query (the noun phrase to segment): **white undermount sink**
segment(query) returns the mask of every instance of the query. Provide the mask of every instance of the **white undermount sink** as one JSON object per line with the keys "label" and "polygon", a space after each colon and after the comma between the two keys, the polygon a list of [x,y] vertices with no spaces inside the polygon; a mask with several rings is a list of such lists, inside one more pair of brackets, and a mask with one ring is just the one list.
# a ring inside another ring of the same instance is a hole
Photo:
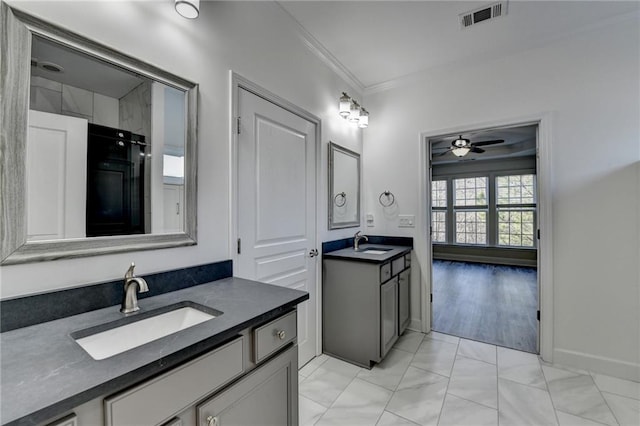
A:
{"label": "white undermount sink", "polygon": [[377,248],[367,248],[360,250],[359,251],[364,254],[378,255],[385,254],[392,249],[387,249],[379,248],[375,247]]}
{"label": "white undermount sink", "polygon": [[[177,305],[174,309],[133,322],[131,322],[81,337],[72,336],[80,346],[96,360],[102,360],[177,332],[217,317],[215,315],[190,306]],[[76,334],[86,334],[81,331]]]}

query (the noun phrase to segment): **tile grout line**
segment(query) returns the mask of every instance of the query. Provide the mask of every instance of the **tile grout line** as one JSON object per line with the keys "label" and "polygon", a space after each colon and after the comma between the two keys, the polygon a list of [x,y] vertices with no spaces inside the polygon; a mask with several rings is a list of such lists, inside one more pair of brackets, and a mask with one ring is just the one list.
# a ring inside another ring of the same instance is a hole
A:
{"label": "tile grout line", "polygon": [[460,346],[461,339],[459,339],[456,348],[453,361],[451,368],[449,372],[449,376],[447,382],[447,384],[442,402],[438,416],[437,420],[436,425],[439,425],[447,396],[448,394],[449,396],[448,389],[450,385],[453,371],[453,370],[455,366],[457,358],[458,351]]}
{"label": "tile grout line", "polygon": [[554,400],[551,394],[548,381],[540,360],[538,360],[540,368],[542,372],[543,377],[545,381],[545,385],[547,389],[547,392],[553,408],[556,421],[557,424],[560,425],[560,423],[558,415],[558,411],[555,404]]}
{"label": "tile grout line", "polygon": [[589,371],[589,376],[591,379],[594,385],[598,391],[605,404],[618,424],[619,426],[621,423],[618,417],[612,409],[607,400],[603,394],[603,392],[597,384],[591,373],[591,371]]}
{"label": "tile grout line", "polygon": [[495,363],[496,371],[496,396],[497,422],[497,426],[500,426],[500,386],[499,365],[498,349],[496,345],[496,365]]}
{"label": "tile grout line", "polygon": [[449,395],[458,399],[459,399],[478,405],[482,407],[487,408],[493,410],[497,412],[498,410],[497,408],[489,406],[485,404],[475,401],[471,400],[467,398],[463,397],[453,394],[447,394]]}
{"label": "tile grout line", "polygon": [[[586,370],[587,374],[580,373],[553,365],[547,365],[549,367],[569,372],[574,374],[577,376],[586,376],[590,377],[594,385],[604,402],[612,416],[618,425],[621,424],[614,412],[610,407],[608,402],[604,396],[602,391],[597,384],[590,370]],[[558,410],[555,406],[555,404],[549,390],[549,393],[552,404],[556,413],[556,417],[559,425],[559,420],[557,416],[558,411],[563,413],[572,415],[576,417],[594,422],[601,424],[605,424],[593,419],[580,416],[572,413],[568,413],[562,410]],[[544,379],[548,389],[548,384],[546,376],[542,370]],[[540,368],[542,369],[542,363]]]}
{"label": "tile grout line", "polygon": [[629,379],[625,379],[613,376],[608,375],[603,373],[598,373],[593,371],[587,370],[587,371],[600,391],[606,393],[620,396],[625,397],[636,400],[640,400],[640,394],[638,394],[638,397],[630,397],[630,396],[615,392],[606,390],[601,390],[597,383],[595,379],[594,374],[615,379],[620,381],[632,383],[634,385],[640,385],[640,381],[637,381]]}
{"label": "tile grout line", "polygon": [[[337,396],[332,402],[331,404],[319,418],[317,422],[316,423],[322,419],[329,411],[335,404],[335,403],[340,397],[344,392],[352,383],[356,378],[359,371],[358,372],[345,387]],[[362,369],[362,367],[359,368]]]}

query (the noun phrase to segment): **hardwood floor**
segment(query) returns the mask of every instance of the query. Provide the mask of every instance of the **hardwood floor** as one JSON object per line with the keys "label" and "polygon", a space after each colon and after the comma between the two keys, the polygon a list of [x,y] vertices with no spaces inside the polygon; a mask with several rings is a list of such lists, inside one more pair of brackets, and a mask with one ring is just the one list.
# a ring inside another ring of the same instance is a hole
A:
{"label": "hardwood floor", "polygon": [[433,314],[432,329],[438,332],[533,353],[537,353],[537,320],[536,316],[538,303],[537,276],[537,268],[530,268],[433,260]]}

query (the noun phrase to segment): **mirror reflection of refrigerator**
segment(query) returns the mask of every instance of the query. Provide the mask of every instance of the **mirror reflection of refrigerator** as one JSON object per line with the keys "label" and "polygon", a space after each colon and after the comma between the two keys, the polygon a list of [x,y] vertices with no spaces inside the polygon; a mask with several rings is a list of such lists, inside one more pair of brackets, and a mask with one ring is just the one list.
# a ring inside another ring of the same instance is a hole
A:
{"label": "mirror reflection of refrigerator", "polygon": [[141,234],[145,232],[145,213],[144,208],[145,172],[147,149],[144,136],[104,126],[89,124],[87,151],[87,190],[86,233],[87,237],[118,235]]}

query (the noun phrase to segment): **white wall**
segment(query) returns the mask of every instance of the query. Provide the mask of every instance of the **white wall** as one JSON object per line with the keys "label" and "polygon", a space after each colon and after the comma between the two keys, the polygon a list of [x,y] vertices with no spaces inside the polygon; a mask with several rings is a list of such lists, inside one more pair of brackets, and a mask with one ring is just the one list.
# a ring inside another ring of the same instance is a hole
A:
{"label": "white wall", "polygon": [[327,143],[331,140],[357,152],[361,151],[362,131],[350,127],[338,114],[338,98],[343,90],[360,98],[355,88],[350,87],[308,49],[297,34],[294,22],[277,4],[269,2],[201,2],[201,14],[197,20],[186,20],[175,13],[172,1],[90,2],[37,2],[9,1],[12,5],[198,83],[200,91],[199,107],[198,198],[198,242],[197,246],[9,266],[0,268],[1,294],[2,298],[120,278],[129,263],[135,261],[137,274],[142,274],[229,259],[229,180],[230,86],[229,69],[234,71],[321,118],[322,122],[321,156],[319,186],[321,201],[318,212],[319,232],[318,250],[322,241],[353,234],[355,230],[327,232]]}
{"label": "white wall", "polygon": [[[395,214],[385,219],[377,198],[380,192],[389,188],[396,196],[399,214],[417,214],[419,210],[419,133],[459,127],[472,128],[474,124],[498,121],[549,112],[552,118],[551,138],[553,230],[554,334],[554,360],[640,379],[640,205],[639,165],[640,161],[640,36],[636,15],[607,27],[576,34],[567,39],[501,59],[462,67],[436,70],[421,76],[414,76],[385,91],[366,94],[364,100],[371,112],[371,124],[364,136],[365,212],[375,212],[377,225],[371,233],[417,236],[414,229],[398,228]],[[419,260],[423,268],[429,261],[424,255]]]}

